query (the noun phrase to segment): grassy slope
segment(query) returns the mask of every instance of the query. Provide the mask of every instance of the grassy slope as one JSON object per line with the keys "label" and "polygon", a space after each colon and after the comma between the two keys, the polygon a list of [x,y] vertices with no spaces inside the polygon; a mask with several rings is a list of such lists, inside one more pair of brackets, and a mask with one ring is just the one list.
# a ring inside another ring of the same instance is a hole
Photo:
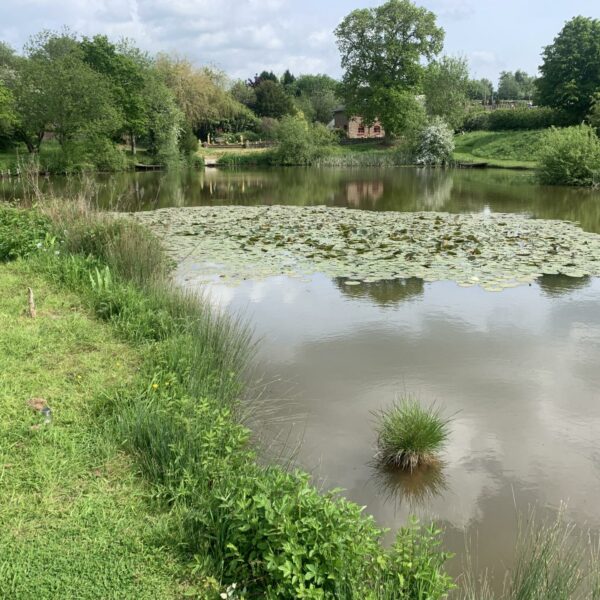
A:
{"label": "grassy slope", "polygon": [[[58,294],[39,278],[26,271],[23,262],[0,266],[0,428],[0,590],[5,598],[79,598],[176,598],[175,565],[166,553],[153,546],[150,539],[155,523],[143,498],[143,491],[127,458],[108,442],[99,423],[94,422],[94,407],[102,398],[102,394],[133,378],[139,358],[130,348],[116,341],[107,325],[88,317],[76,298],[63,290]],[[54,423],[35,429],[43,420],[27,404],[29,397],[45,397],[53,411]],[[35,290],[38,315],[35,320],[25,316],[27,285]]]}
{"label": "grassy slope", "polygon": [[540,139],[545,130],[537,130],[535,131],[506,131],[500,132],[480,131],[457,135],[455,139],[456,146],[454,154],[455,160],[462,162],[488,162],[490,166],[509,168],[536,168],[535,157]]}

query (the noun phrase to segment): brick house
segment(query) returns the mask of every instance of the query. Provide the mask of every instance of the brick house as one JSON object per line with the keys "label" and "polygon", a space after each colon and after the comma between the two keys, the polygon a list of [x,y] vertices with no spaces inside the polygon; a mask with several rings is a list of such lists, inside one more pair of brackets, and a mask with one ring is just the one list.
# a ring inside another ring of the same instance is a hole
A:
{"label": "brick house", "polygon": [[385,137],[385,132],[381,123],[377,120],[370,126],[365,125],[361,116],[348,117],[344,107],[339,107],[334,112],[332,124],[333,129],[340,129],[346,132],[348,139],[381,139]]}

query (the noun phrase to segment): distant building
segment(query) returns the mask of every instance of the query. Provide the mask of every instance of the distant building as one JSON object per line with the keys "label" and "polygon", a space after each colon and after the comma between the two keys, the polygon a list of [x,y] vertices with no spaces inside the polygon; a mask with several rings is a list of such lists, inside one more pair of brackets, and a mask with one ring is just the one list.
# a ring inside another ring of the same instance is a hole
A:
{"label": "distant building", "polygon": [[349,118],[344,107],[339,107],[334,112],[334,118],[330,125],[334,129],[345,130],[348,139],[380,139],[385,137],[385,132],[381,123],[377,120],[370,126],[365,125],[361,116],[354,116]]}

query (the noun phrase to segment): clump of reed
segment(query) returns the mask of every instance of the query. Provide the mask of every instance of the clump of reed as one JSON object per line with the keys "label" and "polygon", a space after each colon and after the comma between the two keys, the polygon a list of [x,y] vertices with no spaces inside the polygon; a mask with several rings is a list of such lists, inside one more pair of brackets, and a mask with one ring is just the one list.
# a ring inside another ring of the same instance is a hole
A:
{"label": "clump of reed", "polygon": [[444,447],[449,437],[449,426],[450,420],[443,417],[439,409],[434,406],[424,407],[414,396],[407,396],[395,402],[392,406],[377,413],[378,452],[376,458],[382,465],[411,471],[422,465],[433,464],[438,461],[438,454]]}
{"label": "clump of reed", "polygon": [[535,509],[531,509],[526,516],[519,518],[514,567],[504,574],[501,591],[495,594],[488,571],[479,576],[475,575],[470,552],[460,581],[460,600],[600,600],[600,541],[588,532],[581,531],[565,519],[565,508],[561,507],[554,518],[539,519]]}

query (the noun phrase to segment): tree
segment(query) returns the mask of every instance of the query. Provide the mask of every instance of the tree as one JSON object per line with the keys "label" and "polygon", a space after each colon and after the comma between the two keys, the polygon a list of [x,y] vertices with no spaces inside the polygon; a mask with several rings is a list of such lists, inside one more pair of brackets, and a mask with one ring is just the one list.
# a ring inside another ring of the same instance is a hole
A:
{"label": "tree", "polygon": [[85,37],[81,43],[83,54],[83,59],[91,68],[105,76],[110,81],[112,92],[123,118],[123,132],[129,136],[132,153],[136,154],[136,137],[142,135],[147,129],[147,108],[144,95],[147,73],[147,66],[133,55],[121,52],[116,45],[110,42],[106,36],[98,35],[91,39]]}
{"label": "tree", "polygon": [[195,130],[210,129],[213,124],[242,117],[248,118],[251,116],[247,108],[233,97],[227,90],[227,82],[225,76],[217,70],[206,68],[196,68],[188,60],[173,56],[162,54],[156,58],[155,67],[162,80],[173,93],[179,108],[190,125]]}
{"label": "tree", "polygon": [[256,74],[254,78],[248,80],[247,84],[251,87],[255,88],[259,86],[262,82],[267,81],[271,81],[275,83],[280,83],[278,78],[271,70],[271,72],[263,70],[260,75]]}
{"label": "tree", "polygon": [[426,99],[426,108],[429,115],[441,117],[454,129],[458,129],[463,123],[465,114],[469,84],[469,71],[466,59],[449,57],[445,56],[439,60],[430,62],[425,74],[423,89]]}
{"label": "tree", "polygon": [[14,100],[12,94],[0,79],[0,146],[4,145],[7,139],[10,139],[10,135],[12,132],[12,128],[16,118],[16,115],[14,109]]}
{"label": "tree", "polygon": [[498,98],[504,100],[531,100],[535,92],[535,78],[520,70],[514,72],[504,71],[500,74],[498,90]]}
{"label": "tree", "polygon": [[588,113],[592,104],[594,93],[600,89],[600,20],[579,16],[567,22],[552,44],[545,48],[543,54],[543,63],[540,68],[541,76],[537,81],[537,97],[539,104],[564,110],[575,121],[583,119]]}
{"label": "tree", "polygon": [[410,0],[390,0],[377,8],[356,10],[346,16],[335,32],[343,69],[342,94],[349,114],[362,116],[367,124],[371,124],[379,117],[388,135],[398,135],[410,124],[403,118],[416,110],[415,97],[420,91],[424,70],[423,61],[432,59],[442,50],[444,31],[436,25],[435,15],[426,9],[415,6]]}
{"label": "tree", "polygon": [[284,87],[284,88],[288,88],[292,86],[295,82],[296,81],[296,77],[291,73],[289,69],[287,69],[284,73],[281,79],[281,82]]}
{"label": "tree", "polygon": [[63,147],[77,136],[91,135],[110,138],[118,131],[122,124],[121,116],[115,104],[109,80],[86,64],[79,44],[71,34],[58,34],[44,32],[33,38],[26,47],[27,59],[21,62],[13,81],[12,91],[15,99],[16,118],[15,131],[18,138],[25,143],[30,153],[38,150],[46,131],[52,131]]}
{"label": "tree", "polygon": [[285,92],[280,84],[268,79],[263,81],[255,87],[256,97],[255,105],[253,106],[254,110],[259,117],[266,117],[279,118],[294,113],[294,108],[291,98]]}
{"label": "tree", "polygon": [[293,87],[293,91],[295,98],[294,102],[299,109],[302,110],[307,118],[325,124],[331,121],[334,109],[340,104],[338,93],[339,83],[327,75],[319,74],[317,75],[302,75],[297,78]]}
{"label": "tree", "polygon": [[489,80],[484,78],[477,80],[470,80],[468,84],[467,93],[470,100],[481,100],[484,104],[489,102],[493,96],[494,92],[493,83]]}
{"label": "tree", "polygon": [[252,107],[256,102],[256,93],[253,87],[249,86],[246,82],[240,80],[235,82],[231,88],[230,92],[233,98],[240,103],[248,107]]}

